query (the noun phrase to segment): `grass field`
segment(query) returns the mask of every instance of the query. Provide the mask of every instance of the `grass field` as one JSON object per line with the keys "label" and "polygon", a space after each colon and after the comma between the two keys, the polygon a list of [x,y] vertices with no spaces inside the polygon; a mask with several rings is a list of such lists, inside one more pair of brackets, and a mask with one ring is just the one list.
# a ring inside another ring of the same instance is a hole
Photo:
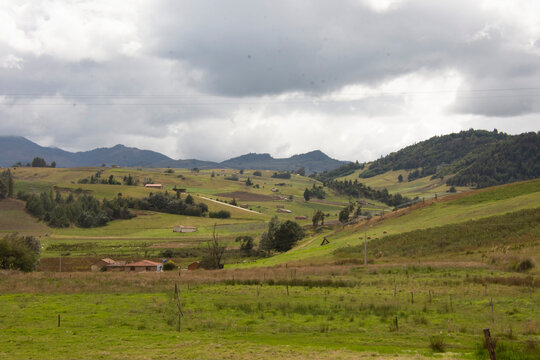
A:
{"label": "grass field", "polygon": [[[192,359],[213,359],[218,357],[241,359],[281,357],[286,358],[422,358],[426,357],[473,358],[481,342],[482,328],[490,327],[493,335],[500,341],[524,348],[532,341],[537,341],[540,330],[540,297],[537,291],[527,286],[484,285],[472,279],[502,275],[487,269],[436,268],[429,267],[358,268],[360,267],[278,268],[279,269],[186,273],[180,278],[175,274],[17,274],[1,276],[0,322],[3,335],[0,339],[0,354],[4,359],[27,358],[51,359],[90,358],[111,358],[156,359],[165,356]],[[172,291],[175,282],[179,283],[184,316],[181,332],[177,332],[177,313]],[[431,336],[442,341],[444,354],[439,355],[433,350]],[[57,315],[61,315],[61,328],[57,323]]]}
{"label": "grass field", "polygon": [[[26,214],[22,202],[11,199],[0,201],[0,234],[15,232],[39,236],[43,247],[40,271],[28,274],[6,271],[0,273],[0,355],[1,359],[155,359],[170,358],[201,359],[307,359],[360,359],[486,359],[481,330],[488,327],[497,340],[497,359],[540,359],[540,268],[540,250],[535,210],[526,211],[527,228],[510,219],[521,210],[540,208],[540,179],[474,191],[463,188],[450,196],[441,180],[419,179],[398,184],[396,171],[361,181],[375,188],[383,187],[412,196],[426,197],[424,202],[396,211],[372,201],[371,212],[384,214],[353,225],[329,225],[312,230],[310,219],[298,221],[307,229],[307,237],[289,252],[261,259],[240,256],[235,237],[248,234],[258,240],[273,215],[285,220],[322,210],[331,224],[349,199],[326,189],[327,199],[304,202],[303,190],[317,182],[312,179],[295,175],[289,180],[271,178],[272,171],[263,171],[262,177],[253,177],[252,171],[214,170],[195,172],[184,169],[106,169],[102,176],[120,178],[129,173],[140,180],[152,177],[152,182],[164,184],[165,189],[183,188],[213,211],[224,209],[231,211],[230,219],[213,219],[135,210],[137,217],[129,220],[116,220],[103,227],[52,229]],[[160,262],[164,250],[174,251],[174,260],[183,267],[203,256],[207,240],[211,238],[214,228],[231,254],[225,270],[152,273],[88,273],[92,262],[102,257],[131,260],[146,258]],[[99,168],[59,169],[18,168],[15,172],[16,191],[42,192],[57,186],[64,194],[80,187],[98,198],[121,196],[146,197],[152,190],[139,186],[77,184],[78,180],[95,174]],[[503,233],[484,241],[485,245],[468,245],[469,238],[455,240],[455,244],[440,246],[431,237],[459,236],[463,232],[485,237],[478,226],[500,221],[509,222],[499,229],[522,235],[505,238]],[[183,307],[182,330],[177,332],[178,316],[172,290],[179,285]],[[510,263],[529,258],[534,267],[519,273]],[[173,233],[171,228],[180,224],[198,227],[196,233]],[[368,237],[369,266],[361,265],[364,234]],[[253,212],[205,199],[230,201],[234,198]],[[398,250],[386,241],[386,237],[403,243]],[[289,214],[277,213],[278,205],[293,211]],[[384,243],[384,253],[369,246]],[[259,188],[244,185],[248,176]],[[235,173],[240,181],[224,180]],[[320,246],[324,237],[331,243]]]}

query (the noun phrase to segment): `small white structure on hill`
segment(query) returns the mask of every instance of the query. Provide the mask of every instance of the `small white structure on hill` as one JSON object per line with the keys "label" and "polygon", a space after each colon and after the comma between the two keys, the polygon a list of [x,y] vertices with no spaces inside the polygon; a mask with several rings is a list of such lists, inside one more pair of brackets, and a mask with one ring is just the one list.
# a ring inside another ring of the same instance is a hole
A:
{"label": "small white structure on hill", "polygon": [[145,188],[150,188],[163,189],[163,185],[161,184],[145,184]]}
{"label": "small white structure on hill", "polygon": [[195,232],[197,231],[197,227],[192,226],[188,226],[178,225],[173,228],[173,232],[187,233],[191,232]]}

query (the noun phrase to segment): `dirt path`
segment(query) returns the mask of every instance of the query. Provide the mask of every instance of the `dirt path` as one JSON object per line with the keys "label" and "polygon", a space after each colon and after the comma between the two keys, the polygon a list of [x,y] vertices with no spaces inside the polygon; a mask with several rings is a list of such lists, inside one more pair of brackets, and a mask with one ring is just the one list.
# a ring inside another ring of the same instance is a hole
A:
{"label": "dirt path", "polygon": [[225,203],[212,199],[198,195],[197,196],[197,197],[219,204],[224,205],[237,209],[252,213],[261,215],[262,213],[248,209],[243,208],[238,206],[236,206],[229,204]]}

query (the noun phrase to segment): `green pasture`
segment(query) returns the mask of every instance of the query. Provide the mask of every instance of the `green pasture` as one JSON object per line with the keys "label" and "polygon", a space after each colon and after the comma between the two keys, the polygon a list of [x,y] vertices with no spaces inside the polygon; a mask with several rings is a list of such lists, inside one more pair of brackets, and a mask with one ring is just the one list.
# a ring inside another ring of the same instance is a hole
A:
{"label": "green pasture", "polygon": [[[439,178],[431,179],[431,175],[411,181],[407,181],[408,171],[402,170],[389,171],[385,173],[369,178],[359,178],[359,175],[367,169],[357,170],[352,174],[336,179],[339,180],[346,180],[357,181],[373,188],[380,189],[385,188],[391,193],[400,193],[405,196],[410,198],[419,197],[431,198],[435,196],[443,196],[448,194],[450,187],[446,185],[447,178],[441,179]],[[467,187],[456,187],[456,191],[465,191],[470,189]],[[397,180],[399,175],[402,175],[403,179],[401,183]]]}
{"label": "green pasture", "polygon": [[[525,209],[540,207],[540,180],[531,181],[497,187],[483,190],[479,193],[473,192],[468,196],[451,201],[435,202],[430,205],[400,216],[391,216],[376,223],[372,222],[367,225],[367,236],[372,239],[394,234],[443,225],[464,222],[469,220],[492,216]],[[297,249],[270,258],[258,260],[255,264],[262,266],[269,266],[290,261],[297,261],[305,259],[328,257],[338,248],[363,244],[366,229],[363,224],[343,227],[332,233],[323,232],[303,241],[306,245],[301,244]],[[324,236],[328,238],[330,244],[320,246]]]}
{"label": "green pasture", "polygon": [[[188,359],[213,359],[222,357],[236,359],[269,358],[339,358],[350,359],[362,357],[403,359],[416,358],[481,358],[482,329],[488,327],[500,345],[504,343],[514,346],[516,359],[534,359],[539,350],[523,350],[532,342],[540,340],[540,294],[528,286],[484,285],[472,279],[501,275],[485,270],[409,267],[405,268],[353,268],[341,275],[295,277],[293,269],[285,282],[268,278],[259,280],[263,285],[250,285],[248,280],[220,280],[216,283],[190,283],[189,278],[180,279],[164,274],[116,274],[97,273],[79,277],[52,277],[35,287],[30,285],[37,280],[31,275],[17,276],[17,286],[12,286],[11,279],[0,277],[0,356],[4,359],[71,359],[75,358],[150,359],[177,357]],[[179,283],[182,308],[181,332],[177,332],[178,316],[173,292],[174,282]],[[443,354],[432,348],[433,341],[442,343]],[[28,284],[32,290],[15,293]],[[58,328],[58,314],[62,322]]]}

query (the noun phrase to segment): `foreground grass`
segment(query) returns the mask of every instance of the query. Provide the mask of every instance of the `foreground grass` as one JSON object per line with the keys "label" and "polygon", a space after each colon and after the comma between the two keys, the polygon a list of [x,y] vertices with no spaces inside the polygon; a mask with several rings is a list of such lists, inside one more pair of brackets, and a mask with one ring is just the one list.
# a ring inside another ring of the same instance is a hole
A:
{"label": "foreground grass", "polygon": [[[170,356],[192,359],[235,358],[355,358],[367,356],[375,358],[401,358],[433,356],[429,341],[430,336],[443,334],[447,358],[472,358],[480,341],[483,327],[489,327],[499,340],[521,346],[528,341],[539,341],[540,295],[529,286],[509,286],[490,283],[487,287],[472,278],[502,276],[506,274],[479,269],[412,267],[363,268],[347,266],[335,267],[279,268],[248,270],[199,271],[179,274],[53,274],[41,273],[33,274],[1,273],[0,282],[0,357],[7,359],[33,358],[37,359],[112,358],[154,359]],[[182,331],[177,333],[177,313],[173,293],[174,284],[178,282],[183,306]],[[61,328],[57,327],[57,314],[62,318]]]}

